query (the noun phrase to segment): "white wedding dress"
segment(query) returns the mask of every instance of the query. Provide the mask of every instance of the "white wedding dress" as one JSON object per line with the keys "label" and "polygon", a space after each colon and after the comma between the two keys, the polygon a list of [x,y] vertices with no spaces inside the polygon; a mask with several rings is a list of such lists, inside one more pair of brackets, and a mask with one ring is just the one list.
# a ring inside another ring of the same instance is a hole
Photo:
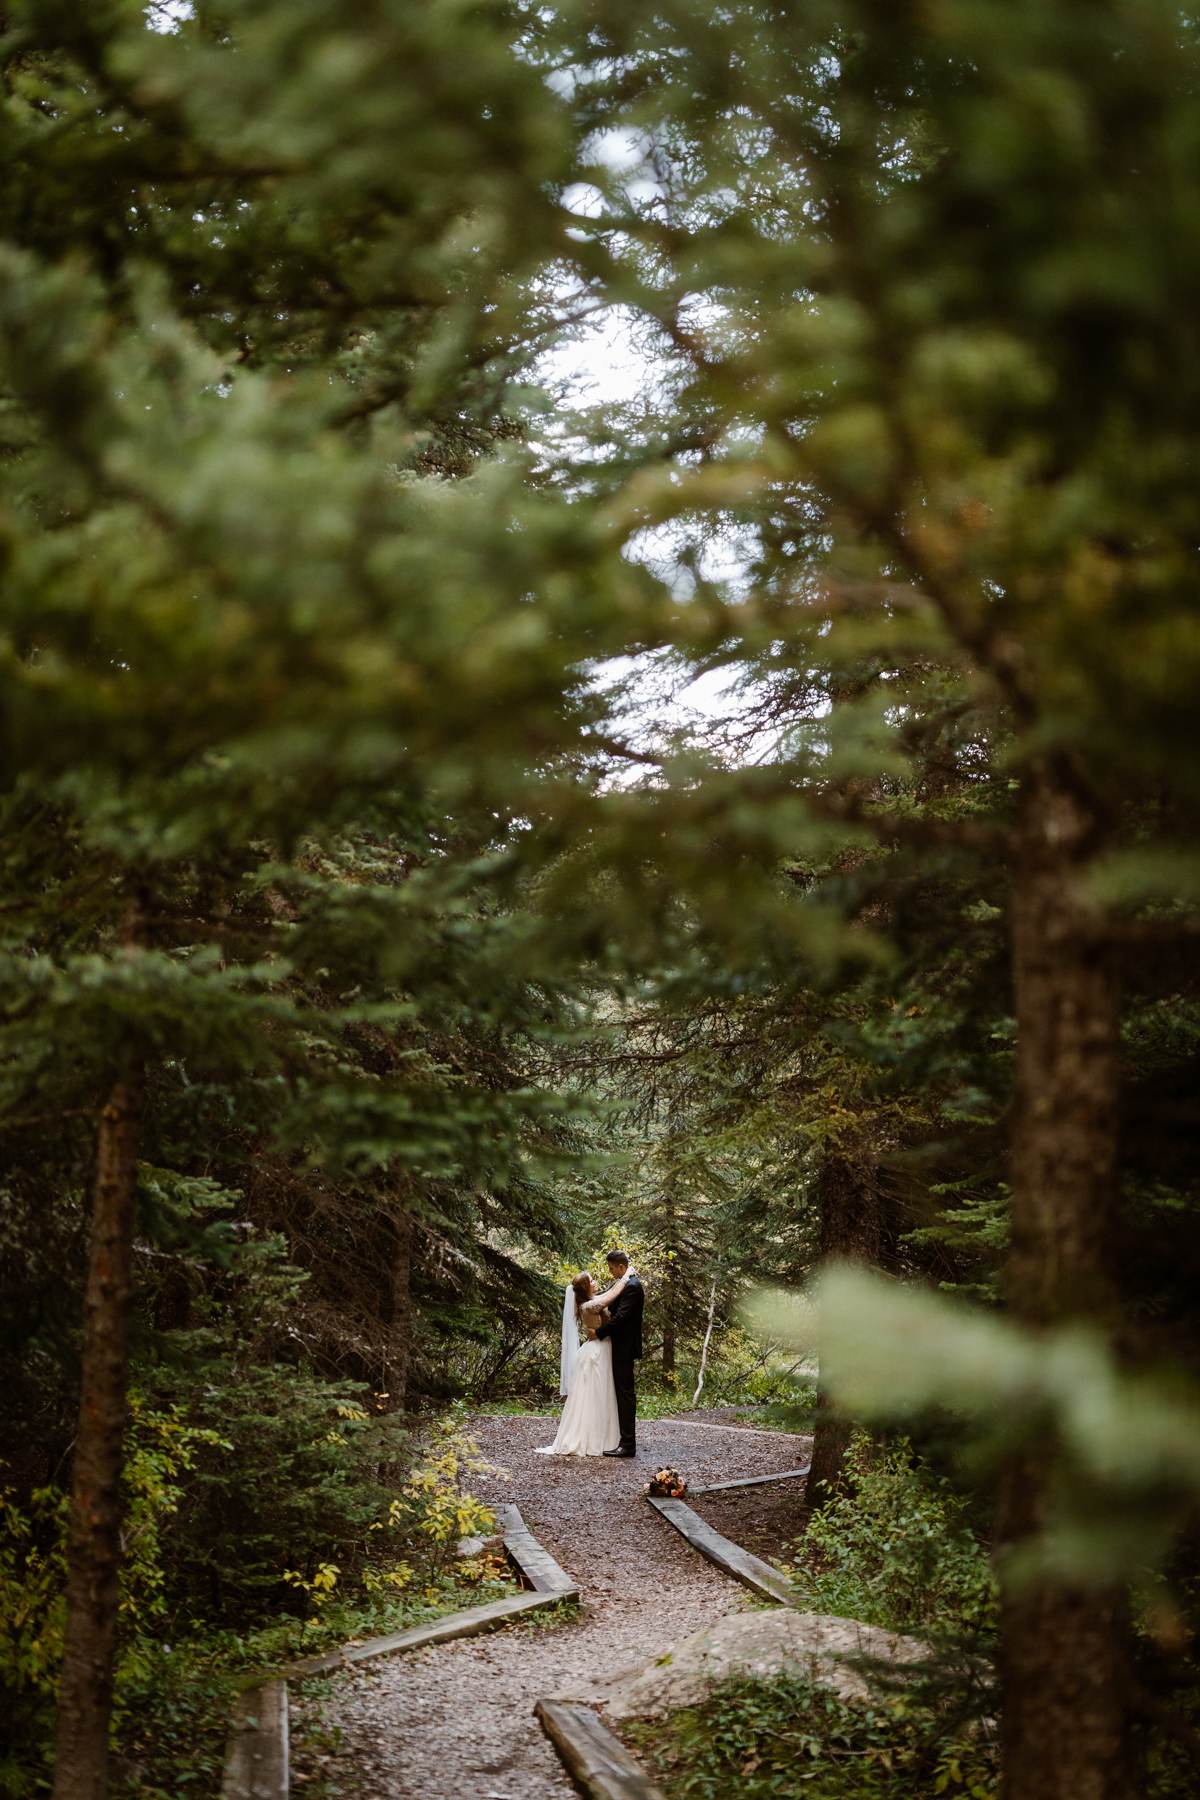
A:
{"label": "white wedding dress", "polygon": [[[580,1345],[572,1290],[568,1288],[564,1310],[561,1373],[561,1390],[567,1397],[553,1444],[537,1449],[539,1454],[569,1456],[597,1456],[617,1447],[621,1437],[612,1369],[612,1346],[609,1340],[590,1339]],[[597,1311],[624,1287],[624,1281],[584,1309]]]}
{"label": "white wedding dress", "polygon": [[579,1350],[570,1392],[567,1397],[553,1444],[538,1453],[570,1456],[596,1456],[618,1445],[620,1434],[612,1366],[612,1349],[610,1341],[588,1340]]}

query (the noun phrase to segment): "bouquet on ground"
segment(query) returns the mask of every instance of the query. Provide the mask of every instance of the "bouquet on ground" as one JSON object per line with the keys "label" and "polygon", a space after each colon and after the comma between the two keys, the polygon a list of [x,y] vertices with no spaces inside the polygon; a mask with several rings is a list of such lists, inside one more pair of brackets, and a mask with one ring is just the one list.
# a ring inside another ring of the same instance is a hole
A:
{"label": "bouquet on ground", "polygon": [[687,1483],[676,1469],[665,1467],[657,1470],[645,1489],[647,1494],[658,1497],[682,1498],[687,1493]]}

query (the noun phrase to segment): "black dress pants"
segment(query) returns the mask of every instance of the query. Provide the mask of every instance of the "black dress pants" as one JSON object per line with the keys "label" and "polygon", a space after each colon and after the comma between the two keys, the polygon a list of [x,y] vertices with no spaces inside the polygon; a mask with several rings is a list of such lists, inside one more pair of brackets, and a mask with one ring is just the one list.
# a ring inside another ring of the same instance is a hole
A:
{"label": "black dress pants", "polygon": [[632,1453],[636,1451],[636,1408],[635,1359],[630,1353],[614,1343],[612,1359],[612,1367],[620,1431],[620,1448]]}

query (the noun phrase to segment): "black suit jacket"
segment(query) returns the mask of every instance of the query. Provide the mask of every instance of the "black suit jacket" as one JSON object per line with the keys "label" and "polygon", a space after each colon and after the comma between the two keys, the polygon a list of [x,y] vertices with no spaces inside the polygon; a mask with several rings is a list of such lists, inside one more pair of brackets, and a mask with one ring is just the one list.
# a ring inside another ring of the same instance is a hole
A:
{"label": "black suit jacket", "polygon": [[639,1279],[634,1275],[610,1308],[610,1319],[599,1326],[597,1336],[601,1339],[611,1338],[614,1358],[623,1356],[631,1360],[641,1358],[643,1352],[642,1337],[642,1323],[645,1295]]}

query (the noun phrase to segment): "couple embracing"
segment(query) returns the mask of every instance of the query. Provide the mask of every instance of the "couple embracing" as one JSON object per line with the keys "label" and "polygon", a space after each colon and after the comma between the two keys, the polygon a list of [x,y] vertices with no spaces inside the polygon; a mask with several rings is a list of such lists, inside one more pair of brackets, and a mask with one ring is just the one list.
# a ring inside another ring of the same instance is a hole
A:
{"label": "couple embracing", "polygon": [[563,1311],[559,1391],[566,1401],[554,1443],[539,1452],[545,1454],[585,1456],[634,1457],[636,1453],[636,1412],[635,1361],[642,1356],[643,1288],[624,1251],[615,1249],[606,1256],[611,1284],[602,1294],[590,1273],[580,1273],[567,1285]]}

